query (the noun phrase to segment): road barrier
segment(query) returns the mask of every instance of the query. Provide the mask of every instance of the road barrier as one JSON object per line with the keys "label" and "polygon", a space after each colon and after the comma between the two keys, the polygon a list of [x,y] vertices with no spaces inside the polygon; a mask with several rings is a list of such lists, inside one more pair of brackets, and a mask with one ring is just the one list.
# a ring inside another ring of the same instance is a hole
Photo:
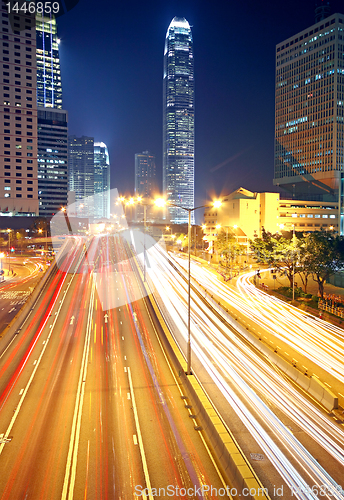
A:
{"label": "road barrier", "polygon": [[[315,376],[310,377],[305,373],[297,368],[297,363],[292,364],[265,344],[254,334],[249,331],[247,327],[241,326],[238,321],[238,317],[235,319],[231,316],[225,306],[210,294],[207,291],[195,278],[192,278],[192,289],[201,296],[207,299],[213,310],[221,316],[233,330],[241,335],[252,344],[280,369],[296,383],[329,411],[334,409],[338,409],[338,397],[323,383]],[[186,270],[179,265],[179,270],[186,276]]]}

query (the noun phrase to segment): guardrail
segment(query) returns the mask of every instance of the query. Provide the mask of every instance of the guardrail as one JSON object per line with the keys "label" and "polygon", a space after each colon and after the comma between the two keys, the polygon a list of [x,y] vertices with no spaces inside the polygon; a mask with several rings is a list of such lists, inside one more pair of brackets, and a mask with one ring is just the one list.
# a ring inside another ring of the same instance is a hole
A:
{"label": "guardrail", "polygon": [[318,304],[318,308],[321,310],[323,310],[331,313],[341,318],[344,318],[344,308],[342,307],[337,307],[327,304],[327,302],[323,300],[319,299]]}

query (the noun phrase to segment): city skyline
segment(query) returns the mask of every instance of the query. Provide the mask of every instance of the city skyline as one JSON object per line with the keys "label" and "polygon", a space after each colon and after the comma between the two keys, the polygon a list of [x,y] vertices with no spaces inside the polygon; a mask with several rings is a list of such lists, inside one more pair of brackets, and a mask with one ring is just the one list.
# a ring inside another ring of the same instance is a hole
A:
{"label": "city skyline", "polygon": [[[228,193],[242,184],[253,190],[273,189],[273,154],[275,50],[278,43],[314,23],[314,5],[312,0],[302,4],[292,1],[282,8],[276,5],[258,5],[252,1],[244,6],[209,5],[192,1],[163,6],[153,1],[147,6],[139,6],[133,10],[121,5],[118,13],[107,21],[94,15],[92,25],[97,35],[91,43],[82,35],[90,21],[90,13],[82,2],[58,20],[63,78],[65,107],[70,110],[70,132],[78,134],[91,134],[104,140],[109,148],[113,167],[112,187],[118,187],[123,192],[132,192],[134,182],[133,153],[148,149],[156,155],[157,167],[161,183],[162,159],[161,135],[162,121],[162,44],[165,37],[166,27],[172,18],[179,15],[187,18],[192,26],[194,42],[197,114],[195,121],[195,147],[196,167],[195,192],[198,202],[215,194]],[[103,75],[112,85],[103,85],[101,93],[97,92],[97,105],[90,97],[99,84],[99,75]],[[331,2],[333,12],[340,12],[340,2]],[[72,96],[72,90],[80,84],[81,89],[77,96]],[[130,24],[121,25],[120,20],[130,17]],[[115,27],[116,37],[109,36]],[[89,110],[85,114],[86,101]],[[76,42],[83,39],[85,44]]]}
{"label": "city skyline", "polygon": [[[194,64],[192,31],[188,21],[184,18],[174,17],[167,30],[164,49],[163,98],[163,185],[162,191],[165,198],[172,204],[190,208],[194,208],[194,196],[195,158],[194,154],[195,144],[195,132],[194,123],[195,109],[194,86]],[[186,223],[188,219],[187,211],[174,207],[168,209],[166,215],[167,219],[174,223]]]}

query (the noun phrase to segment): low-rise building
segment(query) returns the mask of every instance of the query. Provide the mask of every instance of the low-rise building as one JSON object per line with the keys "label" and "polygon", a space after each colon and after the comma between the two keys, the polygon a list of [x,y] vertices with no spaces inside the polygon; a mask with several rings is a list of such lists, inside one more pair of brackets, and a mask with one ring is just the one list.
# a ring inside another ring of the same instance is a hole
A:
{"label": "low-rise building", "polygon": [[211,207],[205,209],[204,218],[205,222],[204,231],[206,238],[209,242],[215,239],[217,235],[222,229],[235,236],[239,243],[245,244],[256,236],[260,237],[264,229],[272,233],[283,230],[288,231],[292,230],[309,232],[322,229],[338,232],[338,202],[323,202],[291,200],[281,199],[279,193],[266,192],[260,193],[250,191],[243,188],[240,188],[222,199],[222,206],[216,209]]}

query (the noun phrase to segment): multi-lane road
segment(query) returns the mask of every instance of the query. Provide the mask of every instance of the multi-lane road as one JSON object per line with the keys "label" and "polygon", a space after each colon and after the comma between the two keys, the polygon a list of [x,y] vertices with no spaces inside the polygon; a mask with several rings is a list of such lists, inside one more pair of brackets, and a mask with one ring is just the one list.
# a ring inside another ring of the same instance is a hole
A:
{"label": "multi-lane road", "polygon": [[[202,498],[197,491],[203,485],[211,485],[215,488],[223,487],[224,483],[200,434],[195,428],[160,344],[158,334],[159,325],[145,296],[132,302],[141,283],[128,257],[126,245],[116,236],[101,236],[86,242],[76,236],[67,243],[38,300],[26,320],[25,327],[1,339],[0,349],[0,496],[1,500],[44,499],[133,499],[136,494],[142,498],[167,497],[167,490],[173,498]],[[104,298],[109,297],[114,300],[110,309],[104,308]],[[203,498],[217,498],[206,492]],[[160,496],[154,493],[160,488]]]}
{"label": "multi-lane road", "polygon": [[[296,387],[266,358],[249,344],[238,328],[228,323],[225,314],[215,313],[202,293],[192,291],[192,319],[191,332],[193,356],[193,369],[208,390],[230,428],[238,430],[238,438],[244,449],[258,451],[267,459],[264,464],[256,466],[265,485],[269,485],[269,492],[273,491],[276,484],[284,486],[285,498],[294,497],[311,499],[320,497],[343,499],[344,443],[343,427],[330,416],[306,394]],[[149,276],[152,289],[158,298],[166,318],[183,350],[187,334],[187,287],[185,277],[186,259],[173,256],[168,257],[156,248],[149,250]],[[269,316],[269,304],[263,295],[257,305],[254,297],[247,297],[242,290],[234,290],[222,285],[204,265],[193,263],[192,274],[209,289],[206,298],[213,294],[230,303],[246,318],[246,325],[255,319],[257,328],[264,327],[263,317],[269,322],[270,330],[278,335],[282,327],[286,328],[289,320],[276,314],[272,321]],[[305,338],[302,322],[295,311],[292,336],[299,332],[300,338]],[[316,338],[315,334],[307,340],[313,350],[318,348],[311,338]],[[311,349],[304,353],[300,341],[299,349],[306,357]],[[265,304],[264,315],[261,310],[261,302]],[[324,357],[331,355],[324,348]],[[341,350],[342,345],[337,337],[337,344]],[[278,479],[270,467],[278,473]],[[276,308],[282,305],[271,304]],[[290,308],[289,315],[294,315]],[[224,398],[219,398],[219,391]],[[255,449],[252,440],[257,444]]]}
{"label": "multi-lane road", "polygon": [[7,269],[5,280],[0,282],[0,335],[5,328],[19,311],[32,292],[37,283],[42,276],[43,264],[40,258],[35,258],[11,257],[11,268],[14,272],[13,275],[7,275]]}

